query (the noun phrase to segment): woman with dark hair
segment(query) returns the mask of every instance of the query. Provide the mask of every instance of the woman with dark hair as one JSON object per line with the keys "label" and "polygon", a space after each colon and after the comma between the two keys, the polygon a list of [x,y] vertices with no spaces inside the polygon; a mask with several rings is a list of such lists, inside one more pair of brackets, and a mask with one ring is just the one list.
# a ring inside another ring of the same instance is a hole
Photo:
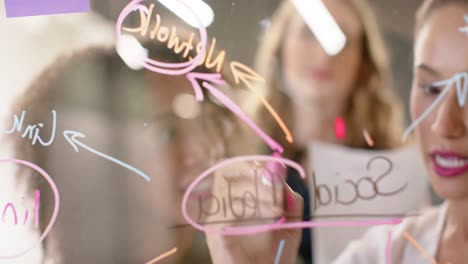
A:
{"label": "woman with dark hair", "polygon": [[[12,126],[13,116],[20,117],[24,110],[23,128],[29,125],[40,124],[40,136],[45,139],[53,133],[57,135],[50,146],[42,145],[15,131],[9,136],[15,142],[16,157],[36,164],[50,174],[56,184],[61,196],[59,214],[51,232],[43,242],[44,254],[44,263],[145,263],[173,248],[177,248],[177,253],[167,259],[171,263],[209,263],[209,254],[202,235],[186,224],[180,209],[182,197],[190,183],[200,174],[221,159],[232,154],[229,143],[237,134],[238,123],[232,114],[206,93],[204,103],[195,101],[191,84],[184,76],[172,76],[157,74],[148,70],[134,71],[127,66],[114,49],[99,47],[85,50],[63,58],[44,71],[16,102],[7,126]],[[50,219],[54,202],[51,191],[46,182],[36,179],[30,170],[22,169],[17,176],[31,188],[41,190],[40,230],[44,230]],[[183,58],[161,45],[150,48],[150,55],[166,62],[180,62]],[[151,177],[150,183],[137,174],[91,152],[90,148],[116,158],[144,172]],[[86,135],[74,139],[82,143],[74,146],[62,135],[65,130],[72,130]],[[204,184],[192,192],[192,197],[202,197],[210,192],[210,185]],[[198,199],[190,199],[187,209],[194,215],[198,208]],[[193,71],[207,73],[212,71],[201,66]]]}

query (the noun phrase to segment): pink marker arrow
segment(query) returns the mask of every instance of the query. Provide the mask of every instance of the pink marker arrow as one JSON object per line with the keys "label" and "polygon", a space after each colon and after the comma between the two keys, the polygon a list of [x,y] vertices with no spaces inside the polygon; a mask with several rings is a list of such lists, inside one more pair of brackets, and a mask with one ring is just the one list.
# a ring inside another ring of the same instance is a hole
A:
{"label": "pink marker arrow", "polygon": [[90,4],[89,0],[5,0],[6,17],[10,18],[13,17],[36,16],[39,15],[62,14],[69,13],[75,13],[90,12]]}
{"label": "pink marker arrow", "polygon": [[186,77],[190,82],[194,90],[197,102],[198,101],[203,101],[204,98],[201,86],[200,85],[199,81],[207,81],[207,82],[221,85],[225,85],[225,81],[221,79],[221,74],[217,73],[207,73],[191,72],[186,74]]}
{"label": "pink marker arrow", "polygon": [[232,100],[222,92],[211,84],[217,84],[221,85],[225,84],[225,81],[221,79],[221,74],[217,73],[202,73],[192,72],[187,74],[186,73],[186,78],[190,81],[195,92],[196,98],[198,101],[202,101],[204,97],[203,95],[202,88],[199,83],[199,81],[203,81],[202,86],[214,97],[244,122],[259,135],[270,148],[275,151],[281,153],[283,152],[283,147],[277,142],[268,135],[260,128],[257,126],[253,120],[249,118],[247,114]]}

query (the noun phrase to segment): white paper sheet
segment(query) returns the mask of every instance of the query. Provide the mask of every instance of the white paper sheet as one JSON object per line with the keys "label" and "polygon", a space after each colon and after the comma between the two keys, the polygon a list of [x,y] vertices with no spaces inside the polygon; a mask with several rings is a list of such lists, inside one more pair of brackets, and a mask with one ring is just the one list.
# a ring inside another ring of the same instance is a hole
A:
{"label": "white paper sheet", "polygon": [[[343,215],[397,215],[413,212],[429,204],[429,183],[425,169],[415,146],[410,146],[396,150],[390,151],[358,150],[337,145],[323,144],[314,144],[309,147],[309,164],[308,179],[312,211],[316,220],[327,221],[334,221],[384,219],[395,218],[394,216],[384,217],[346,217]],[[351,240],[359,238],[368,228],[313,228],[315,264],[330,263],[346,246]]]}

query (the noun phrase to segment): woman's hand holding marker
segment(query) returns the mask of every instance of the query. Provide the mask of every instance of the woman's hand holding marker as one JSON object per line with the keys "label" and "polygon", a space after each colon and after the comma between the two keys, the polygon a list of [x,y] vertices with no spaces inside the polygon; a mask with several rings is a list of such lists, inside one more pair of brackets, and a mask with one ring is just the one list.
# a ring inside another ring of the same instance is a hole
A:
{"label": "woman's hand holding marker", "polygon": [[[236,227],[240,227],[272,224],[279,221],[298,221],[302,220],[303,202],[301,196],[293,191],[283,180],[286,176],[286,169],[277,162],[270,161],[261,163],[254,161],[243,163],[242,167],[238,165],[229,166],[215,174],[212,189],[212,196],[216,198],[216,202],[211,202],[208,212],[219,212],[211,215],[202,220],[212,228],[222,231],[229,229],[233,231]],[[233,264],[238,263],[274,263],[279,243],[284,240],[279,263],[296,263],[297,254],[300,242],[301,234],[301,229],[281,229],[248,235],[222,235],[211,232],[206,233],[207,241],[213,263]]]}

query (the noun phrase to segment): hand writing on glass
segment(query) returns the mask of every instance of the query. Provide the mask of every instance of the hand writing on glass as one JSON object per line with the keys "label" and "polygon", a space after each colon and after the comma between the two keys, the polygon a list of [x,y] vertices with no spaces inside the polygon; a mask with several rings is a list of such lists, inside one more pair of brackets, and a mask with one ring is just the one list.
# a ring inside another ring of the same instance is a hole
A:
{"label": "hand writing on glass", "polygon": [[[205,211],[205,217],[201,217],[205,223],[213,223],[208,226],[218,230],[229,227],[240,227],[270,224],[283,217],[286,222],[295,221],[300,221],[303,211],[303,201],[300,195],[291,190],[284,181],[280,180],[280,176],[268,177],[271,181],[265,179],[265,174],[272,175],[271,170],[260,168],[258,163],[239,167],[239,165],[224,169],[214,176],[211,202]],[[221,235],[208,232],[206,237],[213,263],[233,264],[238,263],[252,264],[257,263],[274,263],[280,241],[285,240],[279,264],[296,263],[301,236],[301,229],[281,229],[250,235]],[[283,180],[286,172],[284,168],[280,173]]]}

